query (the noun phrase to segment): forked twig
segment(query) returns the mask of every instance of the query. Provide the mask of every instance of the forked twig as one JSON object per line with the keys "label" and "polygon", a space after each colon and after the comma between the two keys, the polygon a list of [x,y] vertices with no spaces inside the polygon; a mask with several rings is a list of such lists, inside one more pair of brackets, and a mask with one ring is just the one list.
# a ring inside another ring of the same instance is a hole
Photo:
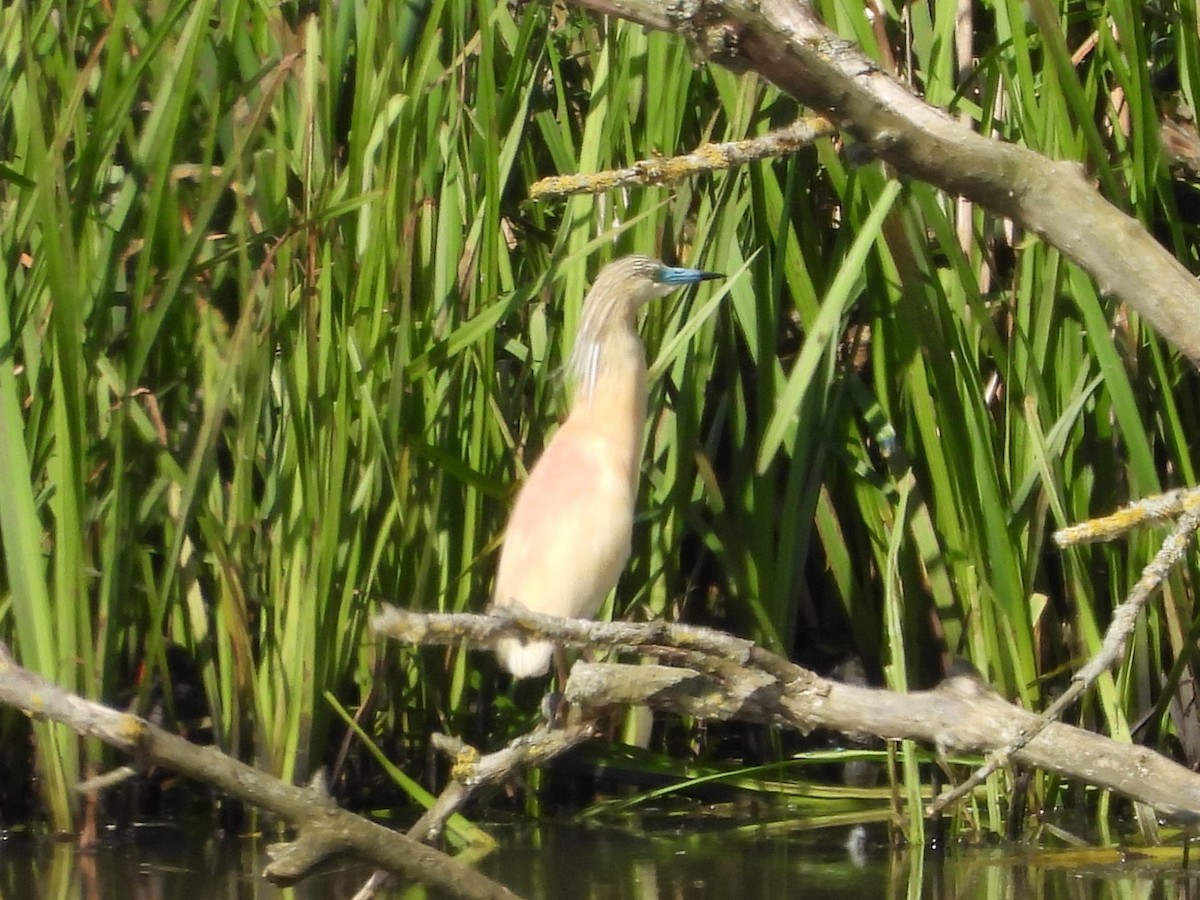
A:
{"label": "forked twig", "polygon": [[1104,672],[1115,667],[1146,603],[1187,551],[1200,527],[1200,489],[1190,488],[1176,490],[1139,501],[1109,515],[1058,530],[1054,536],[1057,546],[1064,548],[1079,544],[1114,540],[1137,527],[1175,519],[1175,527],[1141,575],[1125,599],[1114,611],[1100,649],[1073,677],[1070,686],[1038,718],[1029,728],[1020,730],[1008,745],[989,756],[985,763],[962,783],[935,799],[927,808],[928,815],[937,814],[950,804],[967,795],[1005,764],[1089,689]]}

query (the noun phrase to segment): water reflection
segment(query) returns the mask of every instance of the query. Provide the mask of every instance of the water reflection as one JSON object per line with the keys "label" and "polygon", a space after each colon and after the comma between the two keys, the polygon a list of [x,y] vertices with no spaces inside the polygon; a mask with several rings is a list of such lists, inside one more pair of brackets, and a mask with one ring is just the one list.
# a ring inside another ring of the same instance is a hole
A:
{"label": "water reflection", "polygon": [[887,853],[869,857],[857,864],[845,845],[845,832],[820,842],[802,843],[786,839],[761,840],[718,832],[662,835],[636,835],[614,830],[544,826],[540,828],[517,828],[498,834],[503,849],[483,864],[484,870],[530,900],[571,897],[586,900],[672,900],[715,897],[768,898],[801,897],[817,899],[855,896],[884,897],[892,877]]}
{"label": "water reflection", "polygon": [[831,829],[788,836],[719,833],[647,835],[564,826],[525,827],[496,831],[503,849],[482,864],[487,872],[529,900],[700,900],[704,898],[914,898],[1075,898],[1200,897],[1200,869],[1183,870],[1179,846],[1136,852],[1109,849],[1056,851],[1022,848],[958,849],[949,854],[913,854],[886,849],[883,830]]}
{"label": "water reflection", "polygon": [[352,896],[371,871],[358,864],[334,865],[295,889],[283,889],[267,883],[259,874],[266,862],[264,840],[200,835],[172,827],[140,829],[137,835],[113,840],[93,853],[80,854],[70,845],[17,836],[0,842],[0,900],[182,900],[314,900]]}
{"label": "water reflection", "polygon": [[[1054,851],[1019,848],[958,850],[946,857],[891,852],[880,846],[881,831],[852,838],[850,829],[789,836],[711,831],[637,834],[611,829],[554,823],[492,826],[502,848],[480,864],[483,870],[529,900],[700,900],[704,898],[930,898],[1150,898],[1200,897],[1200,872],[1183,870],[1178,847],[1124,853],[1111,849]],[[296,888],[284,889],[266,883],[259,874],[265,861],[263,840],[190,835],[176,828],[147,831],[84,856],[69,847],[19,837],[0,841],[0,900],[258,900],[351,898],[370,870],[351,861],[333,865]],[[396,886],[380,896],[388,900],[417,900],[431,895],[419,887]]]}

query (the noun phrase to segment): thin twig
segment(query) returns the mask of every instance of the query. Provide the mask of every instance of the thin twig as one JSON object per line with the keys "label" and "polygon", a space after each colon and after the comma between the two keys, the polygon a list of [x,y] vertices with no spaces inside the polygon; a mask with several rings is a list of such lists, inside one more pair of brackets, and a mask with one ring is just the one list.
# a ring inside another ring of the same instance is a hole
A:
{"label": "thin twig", "polygon": [[[475,748],[451,736],[436,734],[431,738],[434,746],[451,760],[451,780],[435,802],[406,834],[414,840],[432,842],[441,834],[447,820],[470,801],[481,790],[507,781],[524,769],[539,766],[596,735],[595,721],[561,728],[542,726],[511,741],[498,751],[483,756]],[[353,900],[370,900],[389,882],[389,873],[381,870],[375,872],[355,895]]]}

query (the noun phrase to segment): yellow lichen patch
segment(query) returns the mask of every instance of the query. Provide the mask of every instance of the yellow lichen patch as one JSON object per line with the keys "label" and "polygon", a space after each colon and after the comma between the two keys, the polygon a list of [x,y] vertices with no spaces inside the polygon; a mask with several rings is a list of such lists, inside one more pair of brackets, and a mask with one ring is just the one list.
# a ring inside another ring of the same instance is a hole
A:
{"label": "yellow lichen patch", "polygon": [[136,744],[141,741],[145,733],[145,723],[138,717],[131,715],[123,715],[120,720],[119,726],[117,730],[117,735],[121,740],[131,744]]}
{"label": "yellow lichen patch", "polygon": [[42,719],[45,717],[44,708],[44,695],[38,691],[32,691],[29,696],[29,701],[23,710],[26,714],[35,719]]}
{"label": "yellow lichen patch", "polygon": [[451,779],[461,782],[465,781],[474,773],[480,758],[479,752],[473,747],[465,746],[455,754],[451,768]]}
{"label": "yellow lichen patch", "polygon": [[668,184],[708,172],[726,169],[760,159],[785,155],[835,133],[834,125],[825,117],[815,116],[801,119],[784,128],[749,139],[720,143],[706,143],[688,153],[671,157],[656,157],[639,161],[628,167],[596,173],[549,177],[539,180],[530,187],[530,199],[538,200],[553,196],[568,196],[584,193],[598,193],[626,186]]}
{"label": "yellow lichen patch", "polygon": [[1068,547],[1076,544],[1108,541],[1126,534],[1135,528],[1175,519],[1186,513],[1194,513],[1200,510],[1200,489],[1184,489],[1144,498],[1112,513],[1061,529],[1055,533],[1054,540],[1059,547]]}

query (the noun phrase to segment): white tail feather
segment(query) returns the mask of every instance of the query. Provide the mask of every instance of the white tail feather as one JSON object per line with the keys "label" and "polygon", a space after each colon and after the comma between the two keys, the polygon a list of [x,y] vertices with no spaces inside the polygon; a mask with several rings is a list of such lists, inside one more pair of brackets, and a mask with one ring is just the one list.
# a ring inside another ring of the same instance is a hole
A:
{"label": "white tail feather", "polygon": [[518,679],[539,676],[547,673],[554,646],[549,642],[543,641],[523,642],[514,638],[507,638],[498,641],[496,648],[497,655],[502,664]]}

